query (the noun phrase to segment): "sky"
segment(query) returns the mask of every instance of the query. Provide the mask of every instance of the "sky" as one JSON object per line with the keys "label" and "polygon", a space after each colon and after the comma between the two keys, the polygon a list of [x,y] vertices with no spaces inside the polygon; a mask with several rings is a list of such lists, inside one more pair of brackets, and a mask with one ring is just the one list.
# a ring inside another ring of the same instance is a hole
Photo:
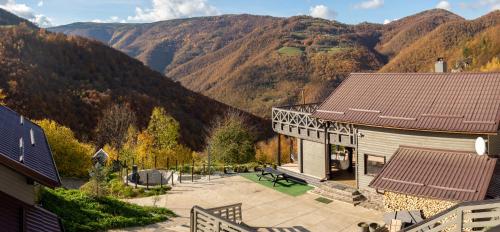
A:
{"label": "sky", "polygon": [[42,27],[58,26],[75,22],[117,22],[126,23],[151,22],[179,18],[228,14],[239,14],[243,13],[284,17],[299,15],[309,15],[350,24],[355,24],[363,22],[384,23],[426,10],[436,8],[447,9],[467,19],[473,19],[481,16],[493,10],[500,9],[500,0],[357,0],[353,1],[339,0],[141,0],[0,0],[0,7],[34,22]]}

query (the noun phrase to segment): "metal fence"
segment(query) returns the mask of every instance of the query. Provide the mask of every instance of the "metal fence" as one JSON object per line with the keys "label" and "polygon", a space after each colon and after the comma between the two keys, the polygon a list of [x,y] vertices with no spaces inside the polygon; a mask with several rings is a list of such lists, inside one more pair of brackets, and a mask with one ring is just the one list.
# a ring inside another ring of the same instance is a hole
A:
{"label": "metal fence", "polygon": [[401,232],[437,232],[444,231],[451,232],[474,231],[487,231],[493,227],[500,225],[500,199],[494,199],[492,200],[476,201],[460,203],[440,213],[421,222],[401,230]]}

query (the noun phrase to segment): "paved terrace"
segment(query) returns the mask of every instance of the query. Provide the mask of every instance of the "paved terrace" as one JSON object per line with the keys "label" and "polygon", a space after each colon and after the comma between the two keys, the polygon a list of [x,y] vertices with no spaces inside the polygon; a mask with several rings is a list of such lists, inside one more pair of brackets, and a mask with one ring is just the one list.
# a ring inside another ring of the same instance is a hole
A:
{"label": "paved terrace", "polygon": [[[353,206],[349,204],[336,201],[326,204],[316,201],[317,196],[309,193],[294,197],[278,192],[272,189],[250,181],[240,176],[212,179],[212,182],[202,181],[191,183],[190,182],[177,185],[166,195],[162,195],[156,205],[166,207],[177,213],[180,217],[173,220],[140,228],[130,228],[125,231],[188,231],[190,209],[194,204],[206,208],[215,207],[242,202],[243,221],[247,224],[254,227],[273,227],[274,230],[262,229],[258,231],[311,231],[348,232],[357,231],[357,223],[362,221],[382,223],[382,213],[375,211]],[[150,198],[131,199],[127,201],[142,205],[152,205],[154,201]]]}

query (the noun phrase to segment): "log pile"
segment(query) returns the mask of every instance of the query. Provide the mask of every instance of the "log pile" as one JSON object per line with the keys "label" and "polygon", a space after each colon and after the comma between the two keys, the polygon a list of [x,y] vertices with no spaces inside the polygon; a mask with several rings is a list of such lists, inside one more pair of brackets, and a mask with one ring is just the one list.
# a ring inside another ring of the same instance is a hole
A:
{"label": "log pile", "polygon": [[427,218],[436,214],[456,204],[457,202],[448,201],[428,198],[419,197],[402,194],[391,192],[384,192],[384,209],[388,212],[406,210],[422,210],[424,218]]}

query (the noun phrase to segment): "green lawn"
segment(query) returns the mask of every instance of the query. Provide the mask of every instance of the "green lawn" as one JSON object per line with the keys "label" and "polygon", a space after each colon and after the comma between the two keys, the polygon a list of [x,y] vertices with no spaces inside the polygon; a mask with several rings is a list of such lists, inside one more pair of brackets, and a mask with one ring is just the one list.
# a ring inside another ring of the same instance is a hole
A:
{"label": "green lawn", "polygon": [[273,186],[273,182],[267,179],[263,178],[259,181],[259,178],[256,173],[241,173],[240,175],[245,178],[262,185],[273,189],[280,192],[287,194],[291,196],[298,196],[303,194],[312,189],[314,188],[310,186],[309,185],[292,181],[288,183],[284,180],[278,182],[274,188]]}
{"label": "green lawn", "polygon": [[278,51],[280,54],[290,56],[297,56],[302,54],[303,52],[300,48],[294,47],[281,47]]}
{"label": "green lawn", "polygon": [[163,221],[175,216],[173,212],[165,208],[155,207],[144,207],[124,202],[112,197],[92,197],[78,190],[67,190],[60,188],[54,190],[48,189],[43,189],[41,193],[41,202],[44,208],[56,214],[60,217],[66,232],[104,231],[111,229],[138,226],[142,226]]}

